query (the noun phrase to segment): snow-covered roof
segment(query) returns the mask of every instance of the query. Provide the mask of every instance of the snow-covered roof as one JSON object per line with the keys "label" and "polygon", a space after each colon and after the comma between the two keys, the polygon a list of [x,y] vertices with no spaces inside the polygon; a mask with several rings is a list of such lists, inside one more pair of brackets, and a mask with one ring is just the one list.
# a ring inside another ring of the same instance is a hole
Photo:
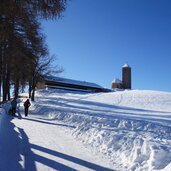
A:
{"label": "snow-covered roof", "polygon": [[124,67],[129,67],[129,68],[131,67],[127,64],[125,64],[121,67],[126,68]]}
{"label": "snow-covered roof", "polygon": [[57,77],[51,76],[47,76],[45,79],[49,81],[55,81],[63,83],[72,84],[80,85],[85,86],[93,87],[98,88],[103,88],[103,87],[95,83],[92,83],[84,81],[80,81],[66,78]]}
{"label": "snow-covered roof", "polygon": [[113,83],[117,83],[121,84],[123,82],[117,78],[116,78],[111,82]]}

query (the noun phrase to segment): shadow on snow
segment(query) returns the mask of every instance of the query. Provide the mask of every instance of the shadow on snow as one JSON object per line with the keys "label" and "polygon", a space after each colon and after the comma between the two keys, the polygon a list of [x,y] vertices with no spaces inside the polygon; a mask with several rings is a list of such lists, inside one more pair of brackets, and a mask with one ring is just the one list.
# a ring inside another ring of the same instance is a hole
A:
{"label": "shadow on snow", "polygon": [[[156,122],[162,124],[166,124],[171,125],[171,120],[168,119],[171,117],[170,112],[157,111],[144,109],[134,108],[122,106],[119,106],[108,104],[98,102],[88,101],[81,99],[82,100],[76,99],[70,99],[58,98],[51,100],[45,97],[42,98],[46,100],[46,104],[51,104],[51,106],[45,105],[43,100],[43,104],[39,103],[40,107],[42,104],[44,108],[45,106],[47,110],[49,107],[52,112],[52,110],[57,111],[63,113],[77,114],[93,116],[103,118],[111,118],[125,119],[125,118],[129,120],[143,120],[141,119],[151,122]],[[35,110],[34,113],[41,113],[41,111],[39,111]]]}
{"label": "shadow on snow", "polygon": [[[31,150],[33,149],[38,150],[45,153],[55,156],[85,167],[88,168],[101,171],[112,171],[112,169],[107,168],[72,156],[46,148],[34,144],[30,144],[29,139],[29,138],[23,129],[15,126],[12,122],[13,117],[4,114],[1,119],[0,130],[0,170],[5,171],[5,170],[12,171],[35,171],[37,170],[35,161],[36,162],[41,163],[46,166],[55,169],[53,170],[66,171],[76,171],[76,169],[70,167],[64,164],[58,162],[49,158],[36,154]],[[39,122],[47,124],[53,124],[51,123],[45,122],[32,119],[27,119],[27,120]],[[21,123],[22,122],[22,118],[19,109],[17,118],[21,119]],[[58,124],[54,124],[54,125],[63,126],[67,126],[68,128],[68,125]],[[21,162],[24,163],[22,167]]]}
{"label": "shadow on snow", "polygon": [[66,124],[61,124],[49,122],[43,121],[41,118],[41,120],[30,118],[22,118],[22,119],[30,121],[33,121],[45,124],[52,125],[65,127],[72,128],[76,128],[76,126],[74,126]]}

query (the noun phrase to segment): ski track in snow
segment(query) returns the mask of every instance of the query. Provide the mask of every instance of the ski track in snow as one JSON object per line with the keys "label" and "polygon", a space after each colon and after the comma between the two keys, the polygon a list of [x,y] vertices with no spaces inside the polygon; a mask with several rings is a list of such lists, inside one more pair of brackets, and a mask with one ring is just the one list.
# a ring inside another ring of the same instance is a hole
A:
{"label": "ski track in snow", "polygon": [[[32,170],[65,170],[106,170],[131,171],[171,171],[171,93],[152,91],[133,90],[129,91],[121,91],[109,93],[84,93],[50,90],[44,90],[37,92],[36,103],[32,103],[30,114],[29,118],[23,118],[10,120],[7,115],[4,119],[0,119],[0,124],[4,120],[11,130],[4,130],[4,127],[0,132],[2,138],[5,131],[10,132],[15,135],[13,139],[21,138],[18,142],[19,156],[15,156],[16,149],[13,154],[15,158],[18,158],[16,167],[27,168],[31,167]],[[0,143],[2,144],[0,150],[5,153],[2,147],[4,145],[1,138]],[[0,163],[3,167],[3,159]],[[22,114],[22,105],[20,108]],[[24,138],[24,144],[22,140]]]}

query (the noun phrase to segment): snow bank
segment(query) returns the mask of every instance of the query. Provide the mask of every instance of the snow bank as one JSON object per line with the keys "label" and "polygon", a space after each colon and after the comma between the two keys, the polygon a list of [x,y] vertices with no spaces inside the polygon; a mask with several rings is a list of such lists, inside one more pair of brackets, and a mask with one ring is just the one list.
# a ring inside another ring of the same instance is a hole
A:
{"label": "snow bank", "polygon": [[0,126],[1,124],[2,115],[6,112],[5,111],[3,108],[0,108]]}
{"label": "snow bank", "polygon": [[155,170],[171,170],[171,126],[170,122],[171,114],[171,93],[158,92],[152,91],[140,91],[140,90],[116,92],[110,93],[100,93],[96,94],[74,93],[62,91],[50,90],[46,91],[44,90],[37,93],[37,102],[32,105],[32,114],[40,114],[35,117],[44,117],[45,119],[58,120],[69,123],[76,127],[73,131],[74,137],[90,147],[95,151],[102,153],[110,159],[113,163],[113,168],[117,170],[130,170],[134,171]]}
{"label": "snow bank", "polygon": [[9,107],[9,102],[5,103],[7,104],[2,104],[0,107],[0,126],[1,128],[1,123],[3,115],[6,114],[9,109],[10,105]]}
{"label": "snow bank", "polygon": [[11,106],[11,105],[10,101],[9,101],[5,103],[0,106],[0,115],[5,114],[7,114]]}

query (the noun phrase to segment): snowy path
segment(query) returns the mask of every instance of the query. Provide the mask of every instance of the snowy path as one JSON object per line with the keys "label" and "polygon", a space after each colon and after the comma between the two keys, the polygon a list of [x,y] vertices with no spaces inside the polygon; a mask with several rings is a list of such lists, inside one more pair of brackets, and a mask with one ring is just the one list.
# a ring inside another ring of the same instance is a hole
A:
{"label": "snowy path", "polygon": [[37,119],[32,117],[24,118],[26,117],[17,117],[13,118],[7,115],[2,115],[2,118],[0,126],[0,137],[4,137],[0,139],[0,171],[19,171],[23,170],[34,171],[47,171],[58,170],[62,171],[73,170],[82,170],[80,171],[97,170],[110,171],[110,165],[108,162],[92,153],[89,149],[86,148],[72,137],[69,130],[73,129],[73,126],[67,125],[54,121],[46,121],[41,119]]}

